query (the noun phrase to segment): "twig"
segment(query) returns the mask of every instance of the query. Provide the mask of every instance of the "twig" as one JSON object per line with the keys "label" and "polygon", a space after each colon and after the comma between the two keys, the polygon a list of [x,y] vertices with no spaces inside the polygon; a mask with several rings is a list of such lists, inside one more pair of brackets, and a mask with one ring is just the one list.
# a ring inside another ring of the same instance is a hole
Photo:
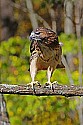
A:
{"label": "twig", "polygon": [[51,28],[47,22],[39,15],[36,13],[35,14],[37,18],[37,20],[38,20],[43,23],[44,26],[51,29]]}
{"label": "twig", "polygon": [[69,79],[70,85],[73,85],[74,83],[73,79],[72,78],[71,72],[67,62],[64,56],[62,54],[62,61],[65,66],[65,68],[67,75]]}
{"label": "twig", "polygon": [[34,85],[34,89],[31,88],[30,84],[24,85],[12,85],[4,84],[0,84],[0,93],[7,94],[13,94],[28,95],[32,95],[41,96],[45,96],[52,95],[50,96],[56,95],[60,95],[68,97],[73,96],[83,96],[83,86],[79,87],[81,86],[69,85],[71,86],[66,85],[62,85],[55,83],[51,84],[54,86],[52,86],[53,88],[51,89],[49,84],[42,85],[39,83]]}

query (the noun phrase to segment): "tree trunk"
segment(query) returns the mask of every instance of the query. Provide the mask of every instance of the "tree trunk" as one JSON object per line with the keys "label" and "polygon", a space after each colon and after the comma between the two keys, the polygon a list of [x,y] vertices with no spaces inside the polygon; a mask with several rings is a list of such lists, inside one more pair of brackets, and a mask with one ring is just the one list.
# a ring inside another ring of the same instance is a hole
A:
{"label": "tree trunk", "polygon": [[[75,31],[73,30],[75,30],[73,20],[74,15],[73,10],[73,1],[71,0],[65,0],[64,3],[64,30],[65,34],[69,35],[70,34],[74,34]],[[68,63],[67,64],[69,68],[70,75],[68,76],[71,76],[70,79],[71,77],[71,81],[70,84],[73,84],[73,80],[72,77],[70,70],[71,72],[73,68],[72,69],[73,63],[71,59],[73,58],[73,55],[70,53],[69,52],[66,56],[67,61]]]}
{"label": "tree trunk", "polygon": [[65,0],[64,3],[64,31],[66,34],[70,34],[74,33],[74,29],[73,18],[74,17],[73,14],[73,4],[72,0]]}
{"label": "tree trunk", "polygon": [[[79,83],[81,87],[82,85],[82,46],[81,33],[81,21],[82,13],[83,5],[83,1],[81,0],[77,1],[79,0],[76,0],[75,3],[75,17],[76,29],[76,33],[78,41],[78,50],[79,50],[78,54],[79,62]],[[78,107],[78,111],[79,117],[80,125],[83,125],[83,97],[79,98],[81,99],[77,99],[79,100],[79,105],[76,107]]]}
{"label": "tree trunk", "polygon": [[51,18],[52,26],[52,31],[53,29],[56,33],[56,24],[55,15],[55,11],[50,7],[48,7],[48,10]]}

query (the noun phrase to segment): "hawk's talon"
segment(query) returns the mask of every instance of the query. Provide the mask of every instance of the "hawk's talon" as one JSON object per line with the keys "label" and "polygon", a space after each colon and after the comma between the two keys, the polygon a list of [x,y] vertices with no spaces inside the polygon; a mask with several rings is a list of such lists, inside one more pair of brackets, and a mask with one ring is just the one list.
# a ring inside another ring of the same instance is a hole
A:
{"label": "hawk's talon", "polygon": [[50,89],[53,89],[52,83],[50,82],[46,82],[46,86],[50,86]]}
{"label": "hawk's talon", "polygon": [[56,87],[58,84],[57,80],[56,82],[55,80],[52,84],[54,89],[55,87],[56,89]]}
{"label": "hawk's talon", "polygon": [[52,82],[54,83],[48,82],[47,81],[46,86],[50,86],[50,90],[51,88],[53,91],[54,87],[54,86],[52,85],[57,84],[59,83],[56,81]]}
{"label": "hawk's talon", "polygon": [[51,84],[59,84],[57,83],[59,82],[55,81]]}
{"label": "hawk's talon", "polygon": [[28,84],[29,85],[30,85],[32,89],[34,89],[34,85],[38,84],[40,82],[36,81],[34,81]]}

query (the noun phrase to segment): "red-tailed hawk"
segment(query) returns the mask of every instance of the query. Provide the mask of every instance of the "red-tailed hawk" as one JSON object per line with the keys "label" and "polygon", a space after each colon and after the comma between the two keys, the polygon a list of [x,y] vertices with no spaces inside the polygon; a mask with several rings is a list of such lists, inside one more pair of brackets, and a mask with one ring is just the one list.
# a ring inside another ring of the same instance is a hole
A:
{"label": "red-tailed hawk", "polygon": [[48,79],[47,84],[48,82],[51,86],[52,89],[52,83],[51,85],[50,79],[54,70],[57,68],[64,68],[64,66],[61,60],[62,50],[61,46],[58,40],[58,37],[55,32],[50,29],[41,27],[40,27],[35,30],[31,32],[30,39],[31,43],[30,48],[31,55],[30,60],[30,73],[32,80],[31,84],[33,89],[33,83],[35,83],[35,79],[34,81],[37,71],[42,70],[47,70],[47,77]]}

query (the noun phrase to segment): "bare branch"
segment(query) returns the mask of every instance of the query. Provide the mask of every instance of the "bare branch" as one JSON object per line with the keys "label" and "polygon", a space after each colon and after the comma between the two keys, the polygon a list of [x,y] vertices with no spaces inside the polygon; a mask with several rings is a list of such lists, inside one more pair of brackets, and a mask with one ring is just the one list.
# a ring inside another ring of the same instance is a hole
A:
{"label": "bare branch", "polygon": [[48,6],[48,11],[50,15],[52,23],[52,28],[56,33],[56,22],[55,13],[54,9],[53,9],[49,7]]}
{"label": "bare branch", "polygon": [[27,10],[28,8],[29,15],[33,29],[36,29],[38,27],[38,23],[33,9],[32,1],[30,0],[26,0]]}
{"label": "bare branch", "polygon": [[39,15],[37,13],[35,14],[38,20],[43,23],[44,26],[51,29],[51,28],[47,22]]}
{"label": "bare branch", "polygon": [[19,9],[24,12],[27,13],[28,11],[26,7],[22,7],[20,4],[16,3],[15,3],[11,1],[12,4],[9,4],[13,7]]}
{"label": "bare branch", "polygon": [[73,85],[74,83],[74,81],[73,81],[71,73],[68,65],[64,56],[62,54],[62,59],[64,66],[65,64],[65,69],[68,77],[69,79],[70,85]]}
{"label": "bare branch", "polygon": [[[11,6],[12,6],[18,9],[22,9],[20,10],[26,13],[32,12],[33,13],[32,9],[28,10],[28,9],[24,7],[20,7],[22,6],[16,3],[12,2]],[[37,20],[38,20],[43,23],[44,26],[51,29],[51,27],[49,25],[41,16],[34,12],[35,17],[36,15]]]}
{"label": "bare branch", "polygon": [[53,87],[51,90],[50,85],[44,84],[46,85],[42,85],[39,83],[34,85],[34,89],[31,88],[30,84],[26,85],[12,85],[4,84],[0,84],[0,93],[7,94],[13,94],[28,95],[32,95],[41,96],[45,96],[52,95],[50,96],[56,95],[60,95],[68,97],[73,96],[83,96],[83,86],[79,87],[81,86],[70,85],[72,86],[64,85],[60,85],[55,83],[51,84],[53,85]]}

